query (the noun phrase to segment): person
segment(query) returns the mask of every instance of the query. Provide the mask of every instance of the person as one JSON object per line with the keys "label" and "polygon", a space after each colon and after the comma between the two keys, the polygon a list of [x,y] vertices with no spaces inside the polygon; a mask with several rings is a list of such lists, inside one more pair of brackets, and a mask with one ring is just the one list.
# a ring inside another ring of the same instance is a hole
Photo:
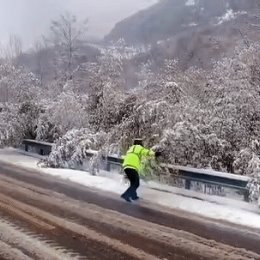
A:
{"label": "person", "polygon": [[123,162],[123,168],[126,175],[130,182],[130,187],[121,195],[121,199],[122,198],[128,202],[131,202],[131,200],[138,200],[139,198],[137,194],[137,190],[140,185],[140,179],[139,175],[142,165],[142,158],[145,157],[158,157],[160,154],[160,152],[155,152],[152,150],[144,148],[143,144],[142,139],[135,139],[133,144],[129,149],[127,152]]}

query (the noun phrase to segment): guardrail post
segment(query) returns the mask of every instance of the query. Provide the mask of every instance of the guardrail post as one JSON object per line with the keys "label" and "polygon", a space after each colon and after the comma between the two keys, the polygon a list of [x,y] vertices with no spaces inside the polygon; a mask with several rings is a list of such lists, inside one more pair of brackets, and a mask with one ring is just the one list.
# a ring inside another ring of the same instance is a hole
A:
{"label": "guardrail post", "polygon": [[111,171],[111,165],[107,159],[106,162],[105,170],[109,172]]}
{"label": "guardrail post", "polygon": [[249,195],[249,190],[248,189],[244,191],[244,201],[246,202],[250,202],[249,196],[250,194]]}
{"label": "guardrail post", "polygon": [[187,179],[185,181],[185,189],[190,190],[191,188],[191,181]]}

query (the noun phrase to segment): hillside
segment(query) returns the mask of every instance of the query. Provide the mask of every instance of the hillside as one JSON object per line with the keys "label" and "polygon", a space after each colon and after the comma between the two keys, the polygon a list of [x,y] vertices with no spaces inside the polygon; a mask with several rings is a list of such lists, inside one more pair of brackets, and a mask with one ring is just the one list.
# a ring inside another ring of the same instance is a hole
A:
{"label": "hillside", "polygon": [[149,55],[156,56],[156,59],[164,60],[165,57],[175,58],[179,58],[185,66],[190,65],[207,66],[211,58],[218,58],[223,56],[231,50],[233,50],[236,42],[241,41],[246,42],[260,40],[259,26],[260,24],[260,4],[259,0],[224,0],[220,1],[214,0],[162,0],[157,4],[126,19],[116,25],[109,35],[105,37],[105,41],[116,41],[123,37],[128,44],[141,44],[153,46]]}

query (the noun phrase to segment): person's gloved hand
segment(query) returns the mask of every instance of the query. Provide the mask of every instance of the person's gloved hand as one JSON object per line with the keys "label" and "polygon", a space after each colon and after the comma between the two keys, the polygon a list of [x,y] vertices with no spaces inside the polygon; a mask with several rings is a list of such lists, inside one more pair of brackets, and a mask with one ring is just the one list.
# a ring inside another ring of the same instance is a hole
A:
{"label": "person's gloved hand", "polygon": [[162,156],[162,152],[158,151],[155,152],[155,157],[157,158],[161,156]]}

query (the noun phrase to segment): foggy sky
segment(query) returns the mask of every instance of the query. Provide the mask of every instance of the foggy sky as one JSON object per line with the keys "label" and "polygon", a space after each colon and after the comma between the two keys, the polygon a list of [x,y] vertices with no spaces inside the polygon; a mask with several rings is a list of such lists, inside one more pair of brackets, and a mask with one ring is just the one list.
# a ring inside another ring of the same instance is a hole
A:
{"label": "foggy sky", "polygon": [[6,43],[10,34],[17,34],[22,38],[23,44],[27,48],[43,34],[48,32],[50,21],[57,18],[62,13],[69,11],[76,15],[81,19],[89,18],[89,25],[88,34],[92,36],[96,36],[100,37],[105,35],[111,30],[115,23],[140,10],[158,1],[156,0],[0,0],[0,43]]}

